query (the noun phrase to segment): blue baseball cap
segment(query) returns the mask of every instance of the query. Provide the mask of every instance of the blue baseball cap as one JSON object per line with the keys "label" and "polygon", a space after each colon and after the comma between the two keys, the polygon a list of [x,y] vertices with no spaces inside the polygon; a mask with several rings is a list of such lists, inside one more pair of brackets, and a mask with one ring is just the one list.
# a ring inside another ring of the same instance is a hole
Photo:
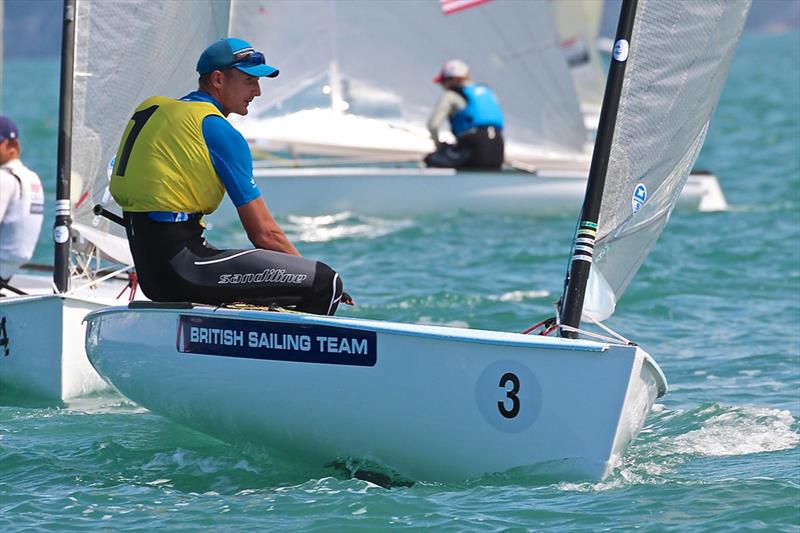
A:
{"label": "blue baseball cap", "polygon": [[17,139],[19,136],[17,125],[9,118],[5,116],[0,116],[0,142],[11,139]]}
{"label": "blue baseball cap", "polygon": [[279,70],[266,64],[264,54],[256,51],[251,44],[243,40],[235,38],[226,38],[213,43],[203,51],[198,60],[196,70],[201,75],[209,73],[215,70],[223,70],[231,68],[235,68],[252,76],[273,78],[279,75]]}

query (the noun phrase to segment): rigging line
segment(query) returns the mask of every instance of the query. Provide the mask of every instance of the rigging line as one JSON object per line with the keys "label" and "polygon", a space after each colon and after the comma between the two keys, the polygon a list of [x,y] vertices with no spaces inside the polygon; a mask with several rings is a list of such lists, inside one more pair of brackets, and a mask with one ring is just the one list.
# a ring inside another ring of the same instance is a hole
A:
{"label": "rigging line", "polygon": [[543,320],[536,324],[527,328],[520,333],[523,334],[528,334],[530,333],[539,327],[542,326],[548,322],[548,321],[553,320],[553,318],[550,318]]}
{"label": "rigging line", "polygon": [[539,332],[538,335],[546,335],[558,326],[557,321],[557,317],[553,316],[542,321],[528,328],[521,332],[521,334],[529,334],[535,331],[537,328],[542,327],[542,331]]}
{"label": "rigging line", "polygon": [[5,289],[18,295],[24,296],[29,294],[22,290],[8,284],[8,282],[0,278],[0,289]]}
{"label": "rigging line", "polygon": [[584,335],[595,339],[599,339],[608,342],[612,344],[620,344],[635,345],[635,343],[621,341],[621,340],[616,338],[596,333],[564,324],[560,324],[560,329]]}
{"label": "rigging line", "polygon": [[593,323],[601,328],[611,335],[617,338],[621,341],[631,345],[636,344],[631,341],[609,327],[602,323],[589,316],[589,320]]}
{"label": "rigging line", "polygon": [[94,280],[77,288],[69,290],[66,294],[74,294],[82,290],[89,288],[94,288],[102,282],[113,277],[123,273],[133,268],[133,267],[129,265]]}

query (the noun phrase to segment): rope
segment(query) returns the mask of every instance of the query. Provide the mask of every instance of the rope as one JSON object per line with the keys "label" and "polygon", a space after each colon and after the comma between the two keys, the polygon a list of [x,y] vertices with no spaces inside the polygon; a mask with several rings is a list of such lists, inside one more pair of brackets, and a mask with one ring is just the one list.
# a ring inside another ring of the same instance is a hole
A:
{"label": "rope", "polygon": [[120,269],[119,269],[99,278],[94,279],[89,283],[68,291],[67,294],[74,294],[82,290],[89,288],[95,288],[101,282],[116,276],[125,272],[134,267],[131,266],[126,266]]}
{"label": "rope", "polygon": [[[604,326],[601,327],[616,337],[611,337],[592,332],[578,328],[561,324],[560,328],[565,330],[579,333],[579,334],[608,342],[614,344],[623,344],[634,345],[636,344],[628,340]],[[600,325],[597,321],[592,320],[593,323]]]}
{"label": "rope", "polygon": [[593,323],[620,341],[626,344],[630,345],[634,345],[636,344],[610,328],[600,322],[590,318]]}
{"label": "rope", "polygon": [[578,328],[561,324],[558,309],[559,302],[554,303],[556,311],[555,316],[544,320],[522,331],[521,334],[529,334],[541,327],[543,329],[537,333],[541,336],[546,336],[559,329],[575,332],[581,335],[598,339],[615,344],[636,345],[636,343],[626,338],[613,330],[604,324],[590,317],[588,318],[591,322],[605,331],[611,336],[603,335]]}

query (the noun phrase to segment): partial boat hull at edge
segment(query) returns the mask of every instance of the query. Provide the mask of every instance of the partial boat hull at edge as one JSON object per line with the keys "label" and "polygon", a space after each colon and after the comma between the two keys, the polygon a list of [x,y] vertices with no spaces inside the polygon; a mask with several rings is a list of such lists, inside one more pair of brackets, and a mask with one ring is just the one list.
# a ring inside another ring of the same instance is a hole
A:
{"label": "partial boat hull at edge", "polygon": [[[104,280],[95,288],[85,286],[65,294],[53,294],[51,276],[17,274],[11,280],[14,287],[29,294],[20,296],[3,289],[0,298],[0,321],[5,325],[0,330],[0,341],[5,338],[7,342],[5,349],[0,346],[0,387],[8,386],[43,400],[54,401],[65,401],[111,388],[95,371],[87,359],[84,347],[85,329],[84,317],[87,313],[127,301],[126,282],[115,279]],[[79,285],[84,281],[72,280]]]}
{"label": "partial boat hull at edge", "polygon": [[63,401],[109,388],[88,362],[83,345],[85,326],[82,321],[87,313],[109,305],[95,300],[63,295],[35,295],[31,296],[0,298],[0,320],[5,321],[5,331],[8,341],[8,353],[0,352],[0,382],[45,400]]}
{"label": "partial boat hull at edge", "polygon": [[641,348],[498,332],[381,322],[369,320],[197,307],[190,309],[133,309],[114,307],[89,314],[85,349],[94,367],[123,394],[143,406],[177,422],[234,443],[245,442],[263,446],[276,456],[320,465],[339,459],[367,460],[389,468],[401,476],[415,480],[454,481],[531,465],[542,466],[547,474],[588,479],[603,479],[636,435],[657,396],[666,391],[666,383],[658,366]]}

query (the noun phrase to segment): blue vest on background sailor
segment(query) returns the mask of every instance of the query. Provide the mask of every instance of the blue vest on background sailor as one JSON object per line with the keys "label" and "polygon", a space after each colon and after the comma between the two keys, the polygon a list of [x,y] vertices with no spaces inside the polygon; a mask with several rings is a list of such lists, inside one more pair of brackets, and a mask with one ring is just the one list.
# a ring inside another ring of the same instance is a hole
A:
{"label": "blue vest on background sailor", "polygon": [[37,174],[29,169],[18,159],[14,159],[0,166],[0,278],[9,279],[20,266],[30,260],[37,243],[43,219],[44,203],[44,194],[42,185]]}
{"label": "blue vest on background sailor", "polygon": [[466,107],[450,117],[450,125],[453,133],[457,138],[475,128],[492,126],[499,129],[504,128],[504,120],[503,113],[495,94],[488,86],[481,84],[473,84],[461,88],[460,93],[465,99],[467,103]]}

